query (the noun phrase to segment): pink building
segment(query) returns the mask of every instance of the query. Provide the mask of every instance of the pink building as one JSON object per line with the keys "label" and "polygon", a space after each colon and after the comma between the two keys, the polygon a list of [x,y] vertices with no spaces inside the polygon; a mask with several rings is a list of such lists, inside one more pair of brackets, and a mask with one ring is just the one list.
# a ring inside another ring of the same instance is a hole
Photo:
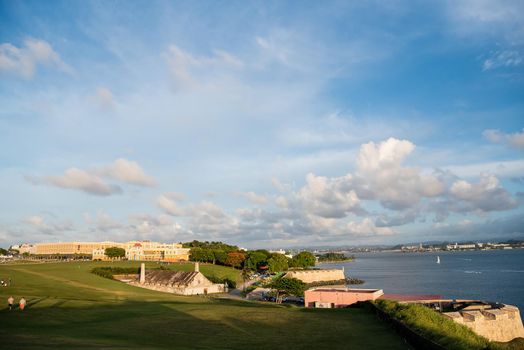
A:
{"label": "pink building", "polygon": [[325,286],[323,287],[312,288],[304,292],[305,298],[304,303],[305,307],[326,308],[333,308],[346,307],[357,302],[362,301],[376,300],[384,294],[382,289],[356,289],[341,287],[331,287]]}

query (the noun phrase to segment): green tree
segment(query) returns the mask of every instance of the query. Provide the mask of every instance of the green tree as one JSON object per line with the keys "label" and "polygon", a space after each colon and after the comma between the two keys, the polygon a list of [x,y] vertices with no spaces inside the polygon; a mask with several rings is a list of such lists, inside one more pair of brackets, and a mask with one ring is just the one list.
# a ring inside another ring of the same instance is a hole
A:
{"label": "green tree", "polygon": [[269,267],[269,271],[273,273],[284,271],[286,271],[289,267],[289,265],[288,258],[282,254],[274,253],[275,254],[271,254],[271,256],[267,261]]}
{"label": "green tree", "polygon": [[114,247],[110,247],[105,249],[105,253],[104,254],[108,257],[112,259],[125,257],[125,250],[124,248]]}
{"label": "green tree", "polygon": [[260,251],[256,250],[258,251],[253,251],[249,252],[248,257],[245,263],[245,267],[251,270],[255,270],[256,271],[261,263],[263,263],[267,262],[269,254],[265,254],[264,251]]}
{"label": "green tree", "polygon": [[4,249],[5,248],[0,248],[0,255],[7,255],[9,254],[8,250]]}
{"label": "green tree", "polygon": [[217,264],[224,265],[226,264],[227,254],[225,251],[221,250],[214,250],[213,253],[215,261]]}
{"label": "green tree", "polygon": [[205,257],[203,249],[199,247],[194,247],[190,249],[190,255],[189,257],[191,261],[194,261],[203,262]]}
{"label": "green tree", "polygon": [[269,287],[277,291],[277,298],[287,295],[292,296],[303,296],[304,292],[307,288],[307,284],[295,278],[279,278],[272,282]]}
{"label": "green tree", "polygon": [[291,260],[291,266],[294,267],[300,267],[304,268],[312,266],[315,266],[316,259],[314,255],[312,253],[308,252],[300,252],[300,253],[294,256]]}

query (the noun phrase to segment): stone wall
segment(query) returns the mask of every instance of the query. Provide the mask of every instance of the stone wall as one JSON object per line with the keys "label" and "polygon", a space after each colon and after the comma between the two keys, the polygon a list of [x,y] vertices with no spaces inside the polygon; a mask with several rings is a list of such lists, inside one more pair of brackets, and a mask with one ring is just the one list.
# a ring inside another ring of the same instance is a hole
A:
{"label": "stone wall", "polygon": [[518,308],[511,305],[505,305],[501,308],[497,309],[471,310],[464,310],[456,312],[448,312],[443,314],[457,323],[465,325],[476,333],[492,341],[506,342],[518,337],[524,337],[524,329]]}
{"label": "stone wall", "polygon": [[320,270],[305,270],[289,271],[283,278],[295,278],[300,280],[306,283],[321,282],[336,281],[345,279],[344,272],[343,270],[335,269],[324,269]]}

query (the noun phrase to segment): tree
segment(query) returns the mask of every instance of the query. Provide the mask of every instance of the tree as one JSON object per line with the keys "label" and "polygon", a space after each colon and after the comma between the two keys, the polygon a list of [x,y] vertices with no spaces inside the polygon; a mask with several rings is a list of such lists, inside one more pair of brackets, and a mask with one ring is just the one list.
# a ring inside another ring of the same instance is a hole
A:
{"label": "tree", "polygon": [[7,255],[9,254],[8,250],[4,249],[5,248],[0,248],[0,255]]}
{"label": "tree", "polygon": [[226,265],[228,265],[236,268],[240,268],[245,260],[246,258],[245,254],[240,252],[231,252],[227,254]]}
{"label": "tree", "polygon": [[269,268],[270,272],[274,273],[278,272],[285,271],[289,268],[288,258],[282,254],[275,253],[271,255],[271,256],[267,261]]}
{"label": "tree", "polygon": [[200,262],[204,261],[204,253],[202,248],[198,247],[194,247],[190,249],[190,254],[189,259],[192,261],[196,261]]}
{"label": "tree", "polygon": [[114,247],[110,247],[105,249],[105,255],[110,258],[113,259],[117,258],[121,258],[125,257],[125,250],[124,248]]}
{"label": "tree", "polygon": [[295,278],[279,278],[272,282],[269,287],[277,291],[277,302],[278,300],[278,296],[290,295],[291,296],[303,296],[305,291],[307,287],[306,283],[302,282],[302,281]]}
{"label": "tree", "polygon": [[216,263],[221,265],[225,265],[226,264],[227,254],[225,251],[221,250],[214,250],[213,253],[215,260]]}
{"label": "tree", "polygon": [[291,266],[294,267],[300,267],[304,268],[312,266],[315,266],[316,260],[315,256],[312,253],[308,252],[300,252],[300,253],[294,256],[291,261]]}
{"label": "tree", "polygon": [[245,263],[245,267],[251,270],[258,270],[259,265],[262,263],[268,262],[267,261],[269,254],[265,254],[264,251],[250,251],[247,259]]}

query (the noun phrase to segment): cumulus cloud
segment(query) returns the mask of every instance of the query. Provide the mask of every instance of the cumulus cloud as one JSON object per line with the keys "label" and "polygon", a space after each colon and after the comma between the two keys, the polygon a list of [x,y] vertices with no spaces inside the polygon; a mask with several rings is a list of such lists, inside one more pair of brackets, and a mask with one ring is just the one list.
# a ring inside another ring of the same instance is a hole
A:
{"label": "cumulus cloud", "polygon": [[63,175],[45,176],[40,177],[34,176],[26,176],[26,180],[36,185],[49,185],[61,188],[76,189],[92,195],[107,196],[114,194],[119,194],[123,192],[122,188],[117,185],[109,183],[107,179],[117,180],[121,182],[139,186],[145,186],[150,187],[155,185],[155,180],[146,174],[137,162],[127,160],[121,158],[106,166],[96,169],[88,170],[84,170],[76,168],[70,168],[65,171]]}
{"label": "cumulus cloud", "polygon": [[369,218],[365,218],[360,222],[351,222],[346,225],[346,228],[350,234],[355,235],[390,235],[394,233],[394,230],[388,227],[379,227],[375,226],[374,222]]}
{"label": "cumulus cloud", "polygon": [[67,72],[71,72],[71,68],[66,65],[61,59],[58,53],[55,52],[50,44],[46,41],[32,38],[27,38],[22,47],[17,47],[9,43],[0,44],[0,71],[11,72],[24,78],[29,79],[33,77],[39,65],[57,68]]}
{"label": "cumulus cloud", "polygon": [[318,176],[311,173],[306,176],[306,185],[297,192],[296,198],[300,204],[308,213],[327,218],[341,218],[347,216],[349,212],[359,209],[359,199],[354,190],[351,190],[348,185],[351,181],[351,175],[339,178],[330,178]]}
{"label": "cumulus cloud", "polygon": [[492,175],[483,175],[478,183],[471,183],[464,180],[461,180],[454,182],[450,189],[450,192],[453,197],[467,204],[466,208],[472,211],[475,210],[486,211],[502,211],[512,209],[516,207],[518,203],[505,189],[501,187],[497,178]]}
{"label": "cumulus cloud", "polygon": [[403,166],[402,161],[415,150],[415,145],[409,141],[391,138],[377,144],[373,142],[362,145],[357,160],[357,173],[356,190],[358,195],[364,198],[377,198],[386,208],[397,209],[403,209],[417,204],[422,197],[434,197],[443,193],[444,187],[440,180],[435,175],[424,175],[419,168]]}
{"label": "cumulus cloud", "polygon": [[488,129],[483,132],[483,136],[488,140],[492,142],[506,145],[515,148],[520,149],[524,149],[524,128],[521,132],[511,133],[505,133],[499,130],[495,129]]}

